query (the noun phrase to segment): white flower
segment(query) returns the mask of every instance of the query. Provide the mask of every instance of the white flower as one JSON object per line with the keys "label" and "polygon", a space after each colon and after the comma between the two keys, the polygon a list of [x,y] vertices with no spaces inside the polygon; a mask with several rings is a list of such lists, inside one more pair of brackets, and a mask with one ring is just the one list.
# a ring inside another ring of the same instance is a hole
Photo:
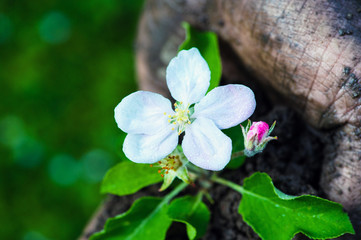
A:
{"label": "white flower", "polygon": [[154,163],[170,154],[178,144],[178,137],[181,133],[185,132],[182,144],[183,151],[188,160],[197,166],[205,169],[217,171],[223,169],[230,160],[232,149],[231,139],[222,133],[221,129],[229,128],[239,124],[250,117],[254,111],[256,105],[253,92],[246,85],[232,84],[215,88],[206,95],[210,82],[210,71],[206,62],[195,47],[191,49],[180,51],[177,57],[173,58],[167,67],[166,78],[168,87],[173,98],[177,100],[174,111],[170,101],[159,94],[143,91],[138,91],[129,95],[122,100],[115,109],[115,118],[119,128],[128,134],[123,145],[123,151],[130,160],[137,163]]}

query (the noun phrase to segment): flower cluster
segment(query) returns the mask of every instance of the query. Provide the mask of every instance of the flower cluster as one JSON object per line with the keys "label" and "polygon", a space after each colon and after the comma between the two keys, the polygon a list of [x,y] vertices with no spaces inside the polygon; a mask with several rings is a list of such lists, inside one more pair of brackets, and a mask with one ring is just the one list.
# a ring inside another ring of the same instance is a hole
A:
{"label": "flower cluster", "polygon": [[144,91],[138,91],[127,96],[115,107],[115,118],[119,128],[128,134],[123,145],[123,151],[130,160],[137,163],[154,163],[166,157],[177,147],[180,134],[185,133],[182,143],[182,148],[185,156],[193,164],[204,169],[217,171],[223,169],[230,160],[232,149],[232,141],[220,130],[235,126],[246,120],[253,114],[256,104],[252,90],[243,85],[231,84],[215,88],[206,95],[210,82],[210,72],[209,67],[196,48],[180,51],[176,57],[172,59],[167,68],[166,79],[168,87],[172,96],[176,101],[173,111],[171,102],[160,94]]}

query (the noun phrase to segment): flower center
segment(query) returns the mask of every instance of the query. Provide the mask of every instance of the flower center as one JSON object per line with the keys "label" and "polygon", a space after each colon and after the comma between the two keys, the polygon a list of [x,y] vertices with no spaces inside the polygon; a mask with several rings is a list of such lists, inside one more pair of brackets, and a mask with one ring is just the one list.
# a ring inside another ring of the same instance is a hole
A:
{"label": "flower center", "polygon": [[177,130],[179,135],[184,131],[185,131],[187,125],[191,124],[190,117],[191,112],[190,112],[189,108],[189,104],[187,105],[183,104],[183,102],[178,102],[174,104],[175,110],[175,114],[173,115],[168,115],[168,122],[174,125],[174,127],[172,127],[172,130]]}
{"label": "flower center", "polygon": [[[161,174],[162,177],[164,177],[164,174],[168,174],[170,170],[171,171],[177,171],[177,169],[181,167],[183,164],[181,160],[179,155],[175,154],[174,155],[170,154],[165,158],[159,161],[158,162],[160,168],[162,168],[158,170],[158,173]],[[151,164],[150,166],[152,167],[153,165]]]}

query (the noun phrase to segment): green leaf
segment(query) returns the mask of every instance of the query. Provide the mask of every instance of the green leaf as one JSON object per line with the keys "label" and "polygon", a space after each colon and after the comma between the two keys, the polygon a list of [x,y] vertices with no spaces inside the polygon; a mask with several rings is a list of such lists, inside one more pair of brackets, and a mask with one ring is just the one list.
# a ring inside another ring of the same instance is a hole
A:
{"label": "green leaf", "polygon": [[300,232],[313,239],[322,239],[335,238],[345,233],[350,233],[354,234],[354,230],[347,215],[342,209],[340,204],[314,196],[309,195],[305,195],[297,197],[287,195],[283,193],[275,188],[270,177],[264,173],[255,173],[244,181],[244,188],[239,187],[238,191],[242,193],[242,199],[239,208],[239,213],[242,214],[244,220],[260,235],[263,240],[272,240],[276,238],[279,240],[290,240],[295,234]]}
{"label": "green leaf", "polygon": [[198,197],[186,196],[173,200],[170,205],[168,211],[168,216],[175,221],[181,222],[186,224],[187,231],[188,237],[192,240],[203,236],[206,232],[210,217],[210,213],[207,207],[201,200],[202,195],[196,196]]}
{"label": "green leaf", "polygon": [[[238,124],[237,126],[227,129],[222,130],[222,132],[232,139],[232,154],[238,152],[243,151],[244,149],[244,140],[242,130],[241,128]],[[236,157],[229,162],[226,167],[226,168],[231,169],[236,169],[243,165],[245,161],[246,157],[247,156],[242,156]],[[242,123],[243,127],[247,125],[247,121],[246,121]]]}
{"label": "green leaf", "polygon": [[103,230],[90,236],[90,240],[142,240],[155,239],[160,240],[165,239],[166,233],[173,220],[167,216],[168,206],[169,201],[185,188],[189,184],[181,183],[163,198],[145,197],[136,200],[128,211],[113,218],[108,219]]}
{"label": "green leaf", "polygon": [[192,27],[188,23],[184,22],[182,24],[186,32],[186,38],[184,42],[179,46],[179,51],[183,50],[187,50],[193,47],[198,48],[202,56],[206,61],[211,71],[211,78],[210,85],[208,91],[209,91],[218,86],[219,84],[222,72],[222,68],[221,61],[218,44],[217,35],[212,32],[203,32],[199,31]]}
{"label": "green leaf", "polygon": [[165,239],[166,232],[173,221],[167,216],[168,205],[161,198],[149,197],[144,197],[135,201],[131,208],[126,212],[113,218],[108,219],[103,230],[91,236],[90,240],[117,240],[121,239],[125,240],[154,239]]}
{"label": "green leaf", "polygon": [[101,193],[109,193],[121,196],[135,193],[140,189],[146,186],[157,183],[162,181],[162,177],[157,173],[157,170],[151,167],[147,164],[137,164],[129,161],[125,161],[118,164],[107,172],[103,180],[101,188]]}

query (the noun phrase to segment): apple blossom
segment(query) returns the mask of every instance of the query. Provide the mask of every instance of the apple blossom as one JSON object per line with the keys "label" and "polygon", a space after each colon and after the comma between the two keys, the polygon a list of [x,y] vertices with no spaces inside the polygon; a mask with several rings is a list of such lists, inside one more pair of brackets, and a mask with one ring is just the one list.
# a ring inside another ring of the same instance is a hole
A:
{"label": "apple blossom", "polygon": [[176,177],[189,184],[193,183],[190,177],[186,166],[188,162],[182,151],[180,146],[178,146],[174,151],[163,159],[159,161],[158,162],[158,167],[160,167],[160,171],[159,169],[158,172],[164,179],[163,183],[159,191],[162,191],[168,188],[173,181]]}
{"label": "apple blossom", "polygon": [[176,101],[173,111],[170,101],[159,94],[145,91],[138,91],[127,96],[115,107],[115,119],[120,129],[127,133],[123,146],[124,153],[132,161],[138,163],[154,163],[166,157],[177,147],[180,134],[185,133],[182,143],[183,153],[191,163],[204,169],[217,171],[223,169],[230,160],[232,149],[232,140],[220,130],[232,127],[244,121],[253,114],[256,104],[252,90],[241,84],[231,84],[214,88],[206,95],[210,82],[210,72],[209,67],[196,48],[188,50],[181,50],[177,56],[170,61],[166,71],[166,81],[171,94]]}

